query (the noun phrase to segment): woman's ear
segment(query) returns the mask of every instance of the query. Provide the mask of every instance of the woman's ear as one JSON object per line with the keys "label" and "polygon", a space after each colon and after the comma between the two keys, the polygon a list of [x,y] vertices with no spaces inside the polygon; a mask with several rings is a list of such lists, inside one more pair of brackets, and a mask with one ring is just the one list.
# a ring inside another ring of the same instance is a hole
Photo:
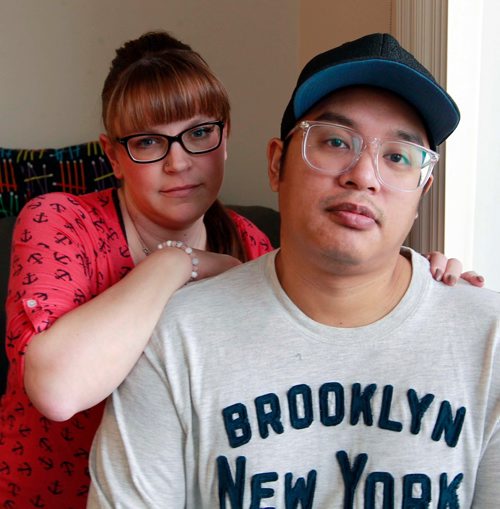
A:
{"label": "woman's ear", "polygon": [[117,157],[116,151],[117,149],[116,144],[111,141],[109,137],[105,134],[100,134],[99,139],[100,143],[103,150],[111,164],[114,174],[117,179],[121,179],[123,177]]}
{"label": "woman's ear", "polygon": [[223,132],[223,140],[222,140],[224,147],[224,161],[227,161],[228,154],[227,151],[227,133],[225,129]]}
{"label": "woman's ear", "polygon": [[280,180],[281,172],[281,168],[283,149],[283,141],[278,138],[272,138],[269,142],[267,147],[268,169],[268,176],[271,190],[278,193]]}
{"label": "woman's ear", "polygon": [[432,185],[434,179],[433,175],[431,175],[425,185],[423,190],[422,195],[423,196],[429,191]]}

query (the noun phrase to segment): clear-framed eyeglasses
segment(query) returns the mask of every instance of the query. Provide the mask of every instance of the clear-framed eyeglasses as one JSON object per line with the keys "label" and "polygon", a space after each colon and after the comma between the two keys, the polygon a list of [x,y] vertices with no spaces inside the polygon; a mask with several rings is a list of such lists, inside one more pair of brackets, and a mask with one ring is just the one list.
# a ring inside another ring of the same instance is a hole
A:
{"label": "clear-framed eyeglasses", "polygon": [[140,164],[151,163],[159,161],[166,157],[173,143],[178,142],[187,153],[195,155],[208,153],[217,149],[221,144],[224,126],[224,121],[212,121],[199,124],[189,128],[173,136],[155,133],[141,133],[115,139],[125,147],[129,157],[133,161]]}
{"label": "clear-framed eyeglasses", "polygon": [[437,153],[429,149],[409,141],[381,139],[363,136],[350,128],[328,122],[305,120],[296,125],[290,132],[288,136],[298,129],[303,130],[302,155],[305,162],[313,169],[330,175],[339,175],[348,171],[357,163],[363,152],[368,146],[373,147],[371,153],[377,178],[381,184],[389,188],[400,191],[414,191],[422,187],[426,184],[439,157]]}

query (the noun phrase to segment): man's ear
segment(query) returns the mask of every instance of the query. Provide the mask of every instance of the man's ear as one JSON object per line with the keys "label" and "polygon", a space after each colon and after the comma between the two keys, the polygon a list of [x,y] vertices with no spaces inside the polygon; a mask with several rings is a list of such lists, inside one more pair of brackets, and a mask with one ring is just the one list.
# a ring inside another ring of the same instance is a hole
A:
{"label": "man's ear", "polygon": [[283,149],[283,141],[278,138],[272,138],[269,142],[267,147],[268,169],[268,175],[270,186],[272,191],[278,192],[279,188],[281,168],[282,157]]}
{"label": "man's ear", "polygon": [[423,196],[429,191],[432,185],[433,181],[434,180],[433,175],[431,175],[425,185],[423,190],[422,195]]}
{"label": "man's ear", "polygon": [[116,148],[117,150],[116,144],[111,141],[109,137],[105,134],[100,134],[99,139],[100,143],[103,150],[111,164],[114,174],[117,179],[121,179],[123,176],[117,159]]}

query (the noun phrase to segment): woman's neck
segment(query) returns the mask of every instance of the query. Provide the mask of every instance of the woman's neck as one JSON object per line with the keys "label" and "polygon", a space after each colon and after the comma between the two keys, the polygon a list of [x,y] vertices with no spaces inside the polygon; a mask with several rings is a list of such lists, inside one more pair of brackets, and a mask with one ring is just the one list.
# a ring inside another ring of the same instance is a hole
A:
{"label": "woman's neck", "polygon": [[179,240],[191,247],[205,250],[207,246],[207,235],[205,226],[202,217],[187,227],[182,229],[172,229],[166,228],[159,224],[154,223],[144,216],[129,207],[123,189],[118,189],[118,195],[128,243],[133,259],[137,263],[156,250],[159,244],[167,240]]}

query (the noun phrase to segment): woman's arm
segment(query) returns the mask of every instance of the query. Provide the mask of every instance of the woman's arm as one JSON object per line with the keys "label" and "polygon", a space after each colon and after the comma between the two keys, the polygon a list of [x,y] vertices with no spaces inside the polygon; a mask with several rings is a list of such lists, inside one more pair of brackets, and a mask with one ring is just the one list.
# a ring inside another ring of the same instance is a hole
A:
{"label": "woman's arm", "polygon": [[[68,419],[77,412],[95,405],[107,397],[123,380],[140,356],[165,305],[173,293],[188,281],[191,273],[191,259],[181,249],[167,248],[153,253],[136,266],[128,275],[99,295],[60,317],[50,328],[34,337],[28,345],[25,355],[24,383],[29,397],[40,412],[51,419],[59,421]],[[237,265],[239,261],[226,255],[195,251],[200,261],[200,278],[214,275]]]}

